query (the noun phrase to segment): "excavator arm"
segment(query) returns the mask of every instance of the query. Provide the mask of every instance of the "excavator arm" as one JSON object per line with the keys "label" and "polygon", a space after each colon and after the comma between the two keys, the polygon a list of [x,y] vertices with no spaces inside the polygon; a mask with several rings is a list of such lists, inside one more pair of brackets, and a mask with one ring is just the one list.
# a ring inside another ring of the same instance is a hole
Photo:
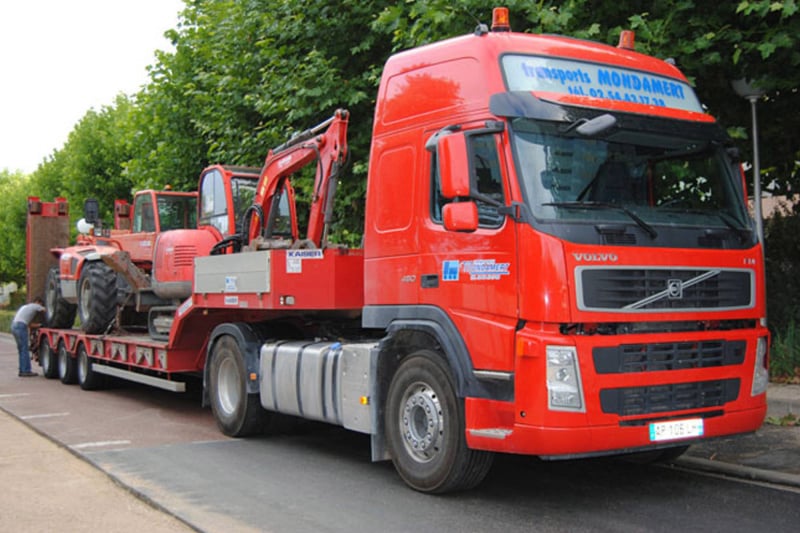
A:
{"label": "excavator arm", "polygon": [[[244,216],[243,234],[245,246],[260,238],[264,241],[272,240],[273,222],[278,215],[281,194],[286,191],[291,203],[294,197],[291,185],[291,176],[312,162],[318,162],[309,212],[306,242],[320,249],[325,245],[327,227],[332,217],[332,209],[338,175],[344,166],[348,154],[347,137],[348,111],[340,109],[330,118],[320,124],[298,134],[289,141],[271,150],[266,157],[253,203]],[[292,218],[293,240],[298,241],[296,213],[292,204],[289,211]]]}

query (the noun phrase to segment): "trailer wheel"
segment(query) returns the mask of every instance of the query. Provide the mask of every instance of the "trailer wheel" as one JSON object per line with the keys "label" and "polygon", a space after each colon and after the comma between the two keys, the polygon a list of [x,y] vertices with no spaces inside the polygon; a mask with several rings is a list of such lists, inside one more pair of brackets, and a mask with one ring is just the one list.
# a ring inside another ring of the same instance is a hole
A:
{"label": "trailer wheel", "polygon": [[219,337],[212,350],[209,374],[210,394],[212,411],[218,426],[225,435],[233,437],[242,437],[262,432],[264,428],[268,413],[261,406],[257,394],[247,394],[246,380],[247,376],[243,357],[240,347],[234,338],[228,335]]}
{"label": "trailer wheel", "polygon": [[457,398],[450,374],[443,360],[435,352],[423,350],[410,355],[398,368],[389,387],[385,416],[387,443],[394,465],[400,476],[410,487],[421,492],[438,493],[469,489],[478,485],[487,475],[493,460],[493,453],[468,449],[466,442],[463,403]]}
{"label": "trailer wheel", "polygon": [[96,390],[102,388],[105,384],[105,375],[95,372],[92,368],[92,364],[87,351],[84,345],[80,344],[77,349],[76,364],[77,381],[82,390]]}
{"label": "trailer wheel", "polygon": [[39,363],[42,368],[44,377],[50,379],[55,379],[58,375],[58,369],[56,355],[53,350],[47,337],[44,337],[41,342],[39,348]]}
{"label": "trailer wheel", "polygon": [[76,314],[76,305],[65,300],[62,295],[58,267],[52,267],[48,272],[45,290],[45,324],[53,328],[68,328],[72,326],[74,322]]}
{"label": "trailer wheel", "polygon": [[71,357],[66,347],[65,343],[61,341],[58,346],[58,375],[62,383],[67,384],[73,384],[77,382],[77,364],[75,358]]}
{"label": "trailer wheel", "polygon": [[82,330],[88,333],[104,333],[115,317],[116,313],[117,288],[116,273],[107,265],[98,261],[85,264],[82,270],[78,285],[78,303],[77,308]]}

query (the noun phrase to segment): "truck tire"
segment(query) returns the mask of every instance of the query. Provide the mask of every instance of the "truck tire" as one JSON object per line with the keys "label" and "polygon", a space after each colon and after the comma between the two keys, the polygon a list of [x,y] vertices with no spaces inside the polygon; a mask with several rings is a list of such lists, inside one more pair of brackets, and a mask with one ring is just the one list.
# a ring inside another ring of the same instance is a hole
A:
{"label": "truck tire", "polygon": [[385,421],[387,445],[397,472],[410,487],[421,492],[436,493],[470,489],[478,485],[489,472],[494,455],[489,452],[471,450],[466,445],[463,402],[457,398],[451,377],[444,361],[437,353],[422,349],[405,359],[395,373],[389,388],[385,413]]}
{"label": "truck tire", "polygon": [[223,335],[217,340],[212,350],[209,372],[210,397],[212,410],[218,426],[225,435],[233,437],[242,437],[263,432],[269,414],[261,407],[258,395],[248,394],[246,382],[247,376],[241,349],[235,339],[229,335]]}
{"label": "truck tire", "polygon": [[70,327],[74,324],[76,313],[76,305],[68,302],[62,297],[59,273],[58,267],[52,267],[48,272],[45,290],[45,323],[48,327],[61,329]]}
{"label": "truck tire", "polygon": [[53,350],[47,337],[43,337],[39,347],[39,363],[42,368],[44,377],[48,379],[55,379],[58,375],[57,356]]}
{"label": "truck tire", "polygon": [[102,388],[106,382],[105,375],[95,372],[92,367],[92,362],[84,345],[80,344],[77,349],[76,366],[77,381],[82,390],[96,390]]}
{"label": "truck tire", "polygon": [[98,261],[84,264],[78,284],[78,303],[77,308],[82,330],[88,333],[104,333],[116,316],[117,285],[116,280],[116,273],[107,265]]}
{"label": "truck tire", "polygon": [[77,364],[76,359],[72,357],[67,350],[65,343],[62,341],[59,342],[57,354],[58,360],[58,375],[62,383],[67,384],[73,384],[77,382]]}

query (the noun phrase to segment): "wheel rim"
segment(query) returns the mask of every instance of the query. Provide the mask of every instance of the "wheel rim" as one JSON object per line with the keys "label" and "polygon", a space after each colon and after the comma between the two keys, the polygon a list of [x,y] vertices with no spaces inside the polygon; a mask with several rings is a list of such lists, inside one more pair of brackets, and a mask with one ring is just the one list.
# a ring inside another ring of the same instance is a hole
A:
{"label": "wheel rim", "polygon": [[88,309],[89,309],[92,296],[91,285],[90,281],[86,279],[81,282],[79,294],[80,294],[80,317],[82,322],[88,321],[89,317]]}
{"label": "wheel rim", "polygon": [[45,298],[46,298],[46,317],[48,321],[52,320],[55,314],[54,310],[56,309],[58,296],[56,288],[54,286],[54,282],[51,281],[47,287]]}
{"label": "wheel rim", "polygon": [[59,377],[64,377],[67,372],[67,362],[68,364],[67,358],[68,356],[65,349],[62,347],[60,347],[58,353],[58,363]]}
{"label": "wheel rim", "polygon": [[408,388],[400,404],[401,411],[399,419],[403,444],[409,455],[419,462],[428,462],[434,459],[439,452],[444,435],[444,419],[441,404],[436,393],[427,383],[417,382]]}
{"label": "wheel rim", "polygon": [[80,382],[84,383],[88,374],[88,366],[89,362],[87,356],[82,349],[78,354],[78,377]]}
{"label": "wheel rim", "polygon": [[220,362],[218,373],[217,386],[217,395],[219,407],[227,417],[235,413],[241,397],[240,384],[237,367],[232,359],[226,358]]}
{"label": "wheel rim", "polygon": [[51,355],[51,350],[48,342],[46,341],[42,343],[40,350],[41,352],[40,359],[40,363],[45,373],[49,373],[52,362]]}

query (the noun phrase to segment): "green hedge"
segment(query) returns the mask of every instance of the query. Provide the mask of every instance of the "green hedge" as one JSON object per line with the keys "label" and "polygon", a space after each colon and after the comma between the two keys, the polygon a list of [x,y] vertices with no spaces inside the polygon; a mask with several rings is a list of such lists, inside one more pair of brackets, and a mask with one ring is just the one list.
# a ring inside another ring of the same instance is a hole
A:
{"label": "green hedge", "polygon": [[10,329],[11,323],[15,314],[15,310],[0,310],[0,332],[10,333]]}

